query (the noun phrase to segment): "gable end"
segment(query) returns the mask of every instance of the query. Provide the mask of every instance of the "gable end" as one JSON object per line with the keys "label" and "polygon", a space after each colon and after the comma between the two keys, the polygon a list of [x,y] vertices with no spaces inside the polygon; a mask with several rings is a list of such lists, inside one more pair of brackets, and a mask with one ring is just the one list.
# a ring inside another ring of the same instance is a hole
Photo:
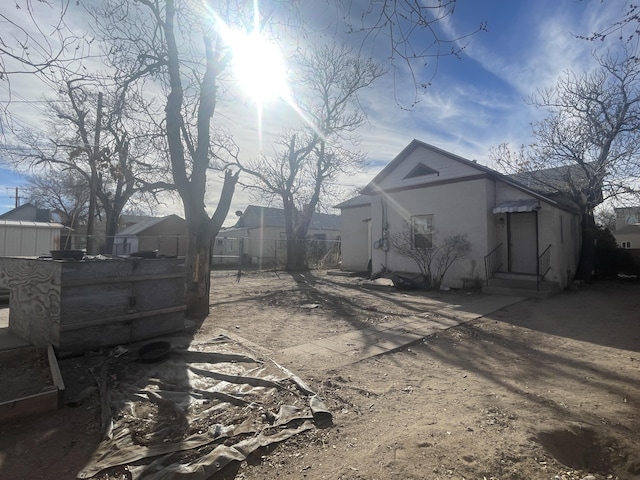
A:
{"label": "gable end", "polygon": [[405,179],[420,177],[424,176],[433,175],[439,176],[439,172],[429,167],[422,163],[417,164],[404,178]]}

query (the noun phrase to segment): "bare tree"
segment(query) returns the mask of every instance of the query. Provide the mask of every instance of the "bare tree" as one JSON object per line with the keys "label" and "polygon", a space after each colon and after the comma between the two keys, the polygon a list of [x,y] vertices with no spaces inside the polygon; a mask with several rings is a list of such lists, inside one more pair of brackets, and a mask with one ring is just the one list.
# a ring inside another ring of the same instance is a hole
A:
{"label": "bare tree", "polygon": [[306,240],[312,217],[318,206],[322,204],[323,193],[336,181],[339,174],[355,172],[364,165],[364,156],[359,152],[348,148],[357,145],[356,129],[364,123],[365,118],[358,100],[359,92],[373,84],[385,72],[381,66],[369,59],[364,59],[352,53],[351,49],[343,45],[328,44],[320,48],[311,50],[296,59],[301,72],[296,80],[300,90],[294,97],[299,99],[299,107],[308,122],[300,130],[285,132],[281,137],[275,155],[244,163],[238,160],[236,164],[253,178],[253,183],[243,183],[246,187],[260,193],[263,198],[277,197],[284,209],[287,244],[287,270],[297,270],[306,269]]}
{"label": "bare tree", "polygon": [[13,100],[12,87],[12,79],[18,75],[25,74],[41,75],[54,65],[58,68],[67,69],[79,59],[88,55],[87,42],[72,32],[65,20],[72,2],[71,0],[14,0],[5,3],[12,5],[0,10],[0,82],[5,83],[8,94],[8,100],[0,103],[0,133],[5,134],[5,127],[12,128],[10,105]]}
{"label": "bare tree", "polygon": [[[442,0],[434,1],[410,0],[355,2],[345,0],[336,3],[346,22],[347,32],[361,39],[361,52],[384,53],[392,69],[394,77],[394,94],[397,104],[404,108],[411,108],[419,101],[419,97],[430,86],[438,71],[438,65],[442,57],[452,56],[460,59],[472,36],[478,33],[487,31],[487,23],[479,20],[477,28],[458,34],[447,32],[441,27],[454,15],[457,4],[457,0]],[[411,78],[414,88],[411,102],[407,103],[398,96],[399,90],[406,90],[407,84],[401,80],[407,76]]]}
{"label": "bare tree", "polygon": [[[187,313],[196,315],[207,314],[209,304],[209,261],[210,245],[226,217],[238,176],[230,171],[225,172],[224,181],[214,213],[208,213],[206,198],[207,170],[216,162],[211,139],[212,119],[219,101],[225,99],[224,78],[232,53],[221,35],[221,26],[250,30],[254,26],[252,3],[224,0],[203,3],[174,0],[105,0],[94,12],[97,34],[112,45],[113,56],[122,59],[120,64],[137,71],[140,78],[151,78],[166,101],[161,126],[169,156],[175,185],[183,203],[188,233],[186,287]],[[393,39],[393,51],[409,60],[428,57],[426,50],[412,52],[399,46],[415,44],[418,38],[411,33],[419,30],[434,35],[436,46],[441,44],[441,33],[434,28],[439,21],[453,12],[454,1],[440,2],[431,9],[426,9],[416,0],[403,0],[399,2],[370,3],[350,12],[349,17],[357,20],[345,26],[347,31],[364,33],[363,47],[384,31],[404,32]],[[318,123],[319,133],[299,134],[286,141],[293,163],[302,157],[314,157],[317,175],[325,177],[328,172],[323,163],[346,153],[329,140],[322,140],[324,126]],[[305,13],[293,2],[273,2],[261,20],[259,28],[277,30],[291,38],[304,39]],[[304,224],[317,204],[312,195],[306,207],[300,210]],[[291,225],[292,237],[307,235],[304,227],[295,232]],[[371,11],[381,13],[378,20],[371,22]],[[463,45],[452,43],[452,53],[458,51]],[[356,4],[345,2],[341,6],[348,10]],[[397,30],[399,19],[407,29]],[[435,57],[445,54],[435,49]],[[316,5],[304,7],[315,11]],[[363,22],[361,26],[355,27],[358,20]],[[224,147],[229,153],[234,149]]]}
{"label": "bare tree", "polygon": [[577,38],[592,41],[598,41],[603,42],[612,36],[617,41],[621,41],[627,44],[634,42],[640,32],[640,5],[632,3],[627,3],[626,8],[619,19],[613,22],[601,30],[587,35],[577,35]]}
{"label": "bare tree", "polygon": [[73,230],[86,221],[89,203],[89,186],[84,177],[72,170],[54,171],[33,175],[28,178],[28,183],[24,189],[26,193],[26,199],[38,207],[47,208],[57,215],[64,226]]}
{"label": "bare tree", "polygon": [[156,123],[167,151],[175,188],[182,200],[187,228],[186,291],[187,315],[207,315],[209,305],[210,267],[210,246],[227,216],[238,174],[227,171],[216,208],[212,215],[208,213],[206,201],[207,173],[213,158],[211,139],[212,118],[217,106],[220,82],[230,58],[230,51],[216,27],[223,23],[230,25],[251,25],[243,5],[233,1],[221,1],[209,10],[200,4],[170,0],[110,0],[101,3],[93,13],[96,31],[111,45],[110,54],[119,70],[126,71],[139,82],[149,81],[148,87],[163,99],[162,121]]}
{"label": "bare tree", "polygon": [[530,100],[532,104],[547,111],[549,116],[533,125],[534,143],[513,152],[506,144],[493,149],[491,155],[506,172],[520,174],[517,178],[531,188],[550,194],[561,195],[571,200],[582,215],[582,250],[576,278],[590,280],[595,253],[595,230],[594,209],[605,200],[627,201],[638,198],[640,187],[636,182],[640,172],[638,157],[640,153],[640,63],[634,54],[627,54],[623,60],[611,55],[599,57],[599,69],[591,73],[577,74],[568,72],[558,80],[555,88],[541,91]]}
{"label": "bare tree", "polygon": [[[152,148],[153,130],[149,134],[139,118],[130,117],[136,103],[134,96],[129,94],[131,84],[105,85],[98,83],[94,77],[82,76],[65,77],[59,78],[60,92],[56,99],[47,105],[48,139],[43,139],[40,131],[26,130],[16,132],[26,147],[10,152],[15,164],[49,168],[50,173],[72,172],[93,190],[88,197],[97,199],[97,208],[93,212],[89,211],[87,219],[90,223],[98,208],[104,213],[106,224],[104,251],[111,252],[120,214],[128,203],[137,198],[155,194],[173,187],[168,181],[169,174],[162,158],[157,159],[157,152]],[[110,87],[104,96],[96,90]]]}
{"label": "bare tree", "polygon": [[391,236],[390,241],[391,248],[397,253],[414,261],[419,270],[427,288],[439,289],[447,272],[452,265],[467,255],[471,249],[471,244],[466,235],[458,234],[447,237],[440,242],[436,232],[432,236],[430,245],[417,244],[409,224],[406,221],[403,230]]}

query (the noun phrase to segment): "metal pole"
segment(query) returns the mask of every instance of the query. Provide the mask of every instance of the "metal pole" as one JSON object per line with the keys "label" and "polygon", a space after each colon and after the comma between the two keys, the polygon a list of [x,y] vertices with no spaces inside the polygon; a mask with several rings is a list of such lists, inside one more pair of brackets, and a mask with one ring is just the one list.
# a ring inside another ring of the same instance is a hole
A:
{"label": "metal pole", "polygon": [[98,97],[98,102],[93,150],[89,160],[91,170],[89,207],[87,227],[87,254],[95,254],[93,232],[94,234],[94,219],[96,207],[96,202],[97,176],[96,165],[99,155],[100,129],[101,123],[103,96],[102,92],[99,92]]}

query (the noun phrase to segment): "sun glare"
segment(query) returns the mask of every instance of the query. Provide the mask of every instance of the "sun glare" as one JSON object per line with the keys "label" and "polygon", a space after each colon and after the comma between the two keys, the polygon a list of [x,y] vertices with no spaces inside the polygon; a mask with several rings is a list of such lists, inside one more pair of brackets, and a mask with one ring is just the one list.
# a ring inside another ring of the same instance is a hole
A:
{"label": "sun glare", "polygon": [[278,48],[264,36],[257,32],[248,34],[243,32],[233,32],[230,43],[232,49],[234,70],[237,78],[244,90],[256,103],[261,104],[279,97],[287,97],[287,82],[285,66]]}

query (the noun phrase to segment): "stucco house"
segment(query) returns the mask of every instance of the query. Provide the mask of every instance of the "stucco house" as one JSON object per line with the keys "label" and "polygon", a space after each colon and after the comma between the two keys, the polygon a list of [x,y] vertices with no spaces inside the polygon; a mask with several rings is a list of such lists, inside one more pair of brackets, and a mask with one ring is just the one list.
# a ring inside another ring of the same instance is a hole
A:
{"label": "stucco house", "polygon": [[48,209],[39,208],[30,203],[26,203],[0,215],[0,220],[9,220],[28,221],[48,223],[52,221],[51,215],[51,211]]}
{"label": "stucco house", "polygon": [[431,248],[446,238],[458,234],[466,235],[471,245],[470,252],[450,268],[443,280],[444,285],[457,288],[472,284],[485,284],[488,291],[499,293],[523,293],[556,291],[568,285],[576,271],[581,245],[579,211],[559,192],[541,192],[528,187],[520,181],[472,161],[417,140],[413,141],[395,158],[361,191],[362,195],[336,206],[342,211],[342,258],[344,270],[365,270],[369,261],[372,271],[419,272],[416,262],[394,250],[392,239],[405,232],[415,248]]}
{"label": "stucco house", "polygon": [[[221,230],[215,240],[213,248],[212,265],[238,264],[241,259],[243,265],[255,265],[261,268],[286,263],[286,236],[284,210],[278,208],[249,205],[244,212],[237,212],[239,217],[235,225]],[[310,253],[324,254],[332,249],[339,247],[340,231],[340,216],[314,212],[308,232],[308,237]]]}
{"label": "stucco house", "polygon": [[177,215],[170,215],[163,217],[150,218],[130,225],[117,233],[114,240],[113,254],[122,255],[145,251],[157,251],[157,255],[170,256],[184,256],[186,252],[187,241],[185,220]]}
{"label": "stucco house", "polygon": [[619,247],[624,249],[633,250],[640,250],[640,223],[635,223],[633,224],[629,224],[624,226],[618,230],[616,230],[613,234]]}
{"label": "stucco house", "polygon": [[640,251],[640,207],[636,206],[632,207],[627,207],[615,208],[616,220],[615,230],[613,234],[619,247],[624,249]]}

